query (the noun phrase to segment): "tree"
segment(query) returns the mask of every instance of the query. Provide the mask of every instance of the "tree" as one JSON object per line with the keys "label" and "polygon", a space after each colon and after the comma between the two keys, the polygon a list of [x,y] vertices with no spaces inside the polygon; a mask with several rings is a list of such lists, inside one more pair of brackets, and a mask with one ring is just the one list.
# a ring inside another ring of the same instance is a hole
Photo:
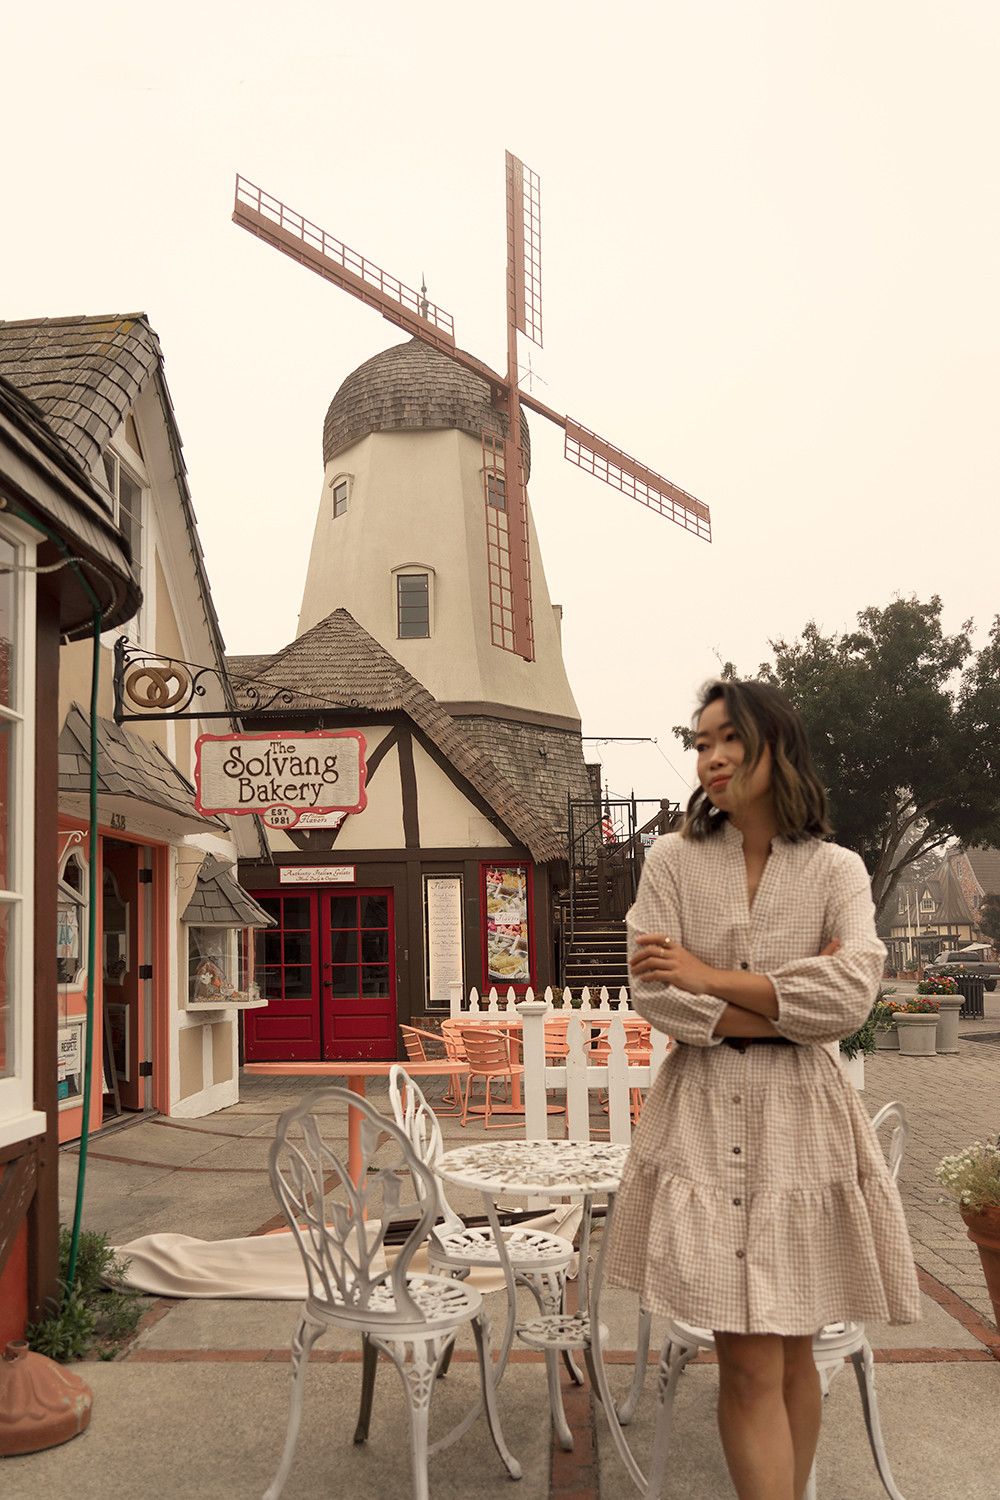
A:
{"label": "tree", "polygon": [[1000,844],[1000,616],[995,618],[987,644],[976,654],[969,639],[971,620],[953,637],[942,631],[940,598],[923,603],[912,597],[859,612],[857,631],[825,637],[815,622],[808,622],[799,639],[770,641],[775,662],[761,666],[758,676],[782,688],[801,712],[820,775],[829,793],[836,840],[862,854],[870,873],[877,911],[881,913],[902,874],[954,837],[971,846]]}
{"label": "tree", "polygon": [[1000,895],[991,891],[985,895],[978,916],[978,925],[981,931],[996,947],[1000,947]]}

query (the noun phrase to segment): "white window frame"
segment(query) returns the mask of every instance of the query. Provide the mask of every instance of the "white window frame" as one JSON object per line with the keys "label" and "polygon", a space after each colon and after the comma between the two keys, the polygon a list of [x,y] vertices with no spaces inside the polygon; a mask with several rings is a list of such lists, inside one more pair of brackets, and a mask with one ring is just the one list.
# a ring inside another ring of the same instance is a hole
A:
{"label": "white window frame", "polygon": [[96,479],[111,501],[115,524],[120,527],[120,503],[117,478],[113,489],[109,485],[104,461],[108,456],[114,461],[117,477],[123,469],[127,478],[140,489],[139,546],[132,560],[133,573],[143,593],[143,600],[137,615],[130,624],[133,637],[138,643],[145,640],[149,570],[150,563],[148,542],[152,510],[150,481],[142,456],[126,439],[124,423],[102,454],[97,467]]}
{"label": "white window frame", "polygon": [[[88,918],[90,894],[90,867],[87,855],[78,843],[69,843],[59,862],[57,889],[57,899],[59,903],[72,901],[78,906],[80,952],[79,966],[76,977],[70,981],[59,981],[58,986],[60,993],[76,992],[86,988],[89,960],[89,923]],[[81,867],[84,888],[79,892],[65,880],[65,872],[73,860]]]}
{"label": "white window frame", "polygon": [[[10,1018],[13,1024],[12,1066],[9,1076],[0,1079],[0,1148],[46,1131],[46,1115],[34,1108],[33,1066],[34,1058],[34,909],[33,900],[36,615],[35,563],[38,534],[5,515],[0,522],[0,536],[14,547],[19,570],[13,575],[17,640],[11,657],[15,686],[14,707],[0,706],[0,718],[16,727],[12,740],[14,772],[9,813],[13,850],[10,869],[13,882],[9,890],[0,891],[0,903],[10,908],[14,958],[10,974]],[[49,1060],[54,1071],[57,1058]]]}
{"label": "white window frame", "polygon": [[[398,565],[391,570],[392,608],[393,631],[396,639],[407,643],[433,638],[435,631],[435,569],[428,563],[412,562],[402,565]],[[428,630],[426,636],[402,636],[399,632],[399,588],[398,581],[401,576],[418,576],[427,575],[428,607]]]}

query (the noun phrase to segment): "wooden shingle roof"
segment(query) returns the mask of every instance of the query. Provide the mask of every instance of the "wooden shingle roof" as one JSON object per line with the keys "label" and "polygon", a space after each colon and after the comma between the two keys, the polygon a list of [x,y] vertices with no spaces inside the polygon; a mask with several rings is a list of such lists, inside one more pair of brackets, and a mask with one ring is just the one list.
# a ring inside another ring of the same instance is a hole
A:
{"label": "wooden shingle roof", "polygon": [[103,451],[131,408],[144,384],[161,362],[159,340],[142,313],[96,317],[85,316],[0,322],[0,373],[25,394],[44,412],[49,427],[88,472],[94,472]]}
{"label": "wooden shingle roof", "polygon": [[233,865],[208,854],[199,872],[193,893],[180,919],[189,924],[234,927],[268,927],[276,925],[275,921],[239,883],[232,872]]}
{"label": "wooden shingle roof", "polygon": [[237,702],[250,717],[254,702],[250,684],[263,696],[264,690],[285,689],[293,695],[289,714],[324,708],[347,709],[382,713],[403,711],[495,812],[517,841],[525,846],[539,864],[567,858],[566,843],[534,805],[496,769],[454,718],[448,715],[429,691],[343,609],[338,609],[270,659],[256,657],[228,657],[227,662]]}
{"label": "wooden shingle roof", "polygon": [[[427,428],[457,428],[479,439],[484,431],[504,438],[508,429],[508,415],[492,404],[489,383],[417,338],[388,348],[362,364],[345,379],[330,404],[324,424],[323,441],[324,464],[346,447],[373,432]],[[530,474],[530,437],[526,416],[521,412],[521,433],[527,478]]]}
{"label": "wooden shingle roof", "polygon": [[963,851],[984,893],[1000,893],[1000,850],[988,847],[972,848],[963,846]]}
{"label": "wooden shingle roof", "polygon": [[[184,821],[185,825],[204,831],[227,829],[221,818],[200,814],[195,805],[195,790],[154,741],[142,738],[110,720],[99,717],[97,729],[97,788],[99,798],[128,798],[151,806]],[[80,796],[89,794],[90,766],[90,718],[75,701],[70,708],[58,742],[58,782],[60,794]]]}

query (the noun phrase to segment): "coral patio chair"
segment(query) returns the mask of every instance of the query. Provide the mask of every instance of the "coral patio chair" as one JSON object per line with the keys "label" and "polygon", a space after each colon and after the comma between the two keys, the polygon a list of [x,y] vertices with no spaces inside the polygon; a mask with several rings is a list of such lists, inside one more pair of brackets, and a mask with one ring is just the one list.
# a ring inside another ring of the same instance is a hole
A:
{"label": "coral patio chair", "polygon": [[[445,1058],[454,1057],[458,1060],[453,1047],[445,1037],[410,1025],[400,1024],[399,1027],[408,1061],[434,1061],[440,1058],[442,1054],[438,1053],[433,1057],[428,1057],[425,1042],[432,1042],[443,1048]],[[445,1116],[456,1116],[462,1112],[463,1102],[463,1093],[460,1074],[452,1074],[448,1089],[442,1095],[442,1104],[455,1106],[449,1109],[443,1109],[438,1112]]]}
{"label": "coral patio chair", "polygon": [[[434,1172],[417,1156],[404,1130],[361,1097],[342,1087],[328,1085],[314,1091],[279,1118],[269,1164],[271,1182],[303,1259],[309,1289],[291,1345],[292,1392],[285,1445],[278,1472],[263,1500],[278,1500],[292,1465],[300,1423],[306,1368],[314,1341],[330,1327],[361,1336],[363,1356],[361,1409],[354,1442],[367,1441],[378,1354],[391,1358],[400,1373],[408,1407],[414,1500],[428,1500],[427,1459],[464,1435],[485,1404],[492,1440],[511,1478],[520,1478],[521,1467],[506,1447],[499,1424],[487,1313],[480,1292],[453,1278],[409,1272],[410,1260],[433,1228],[440,1201]],[[428,1447],[428,1415],[437,1375],[463,1324],[472,1322],[481,1374],[482,1398],[450,1433]],[[356,1187],[338,1140],[323,1139],[323,1124],[332,1118],[338,1131],[350,1108],[361,1112],[360,1137],[364,1167]],[[404,1221],[409,1232],[391,1268],[386,1270],[384,1252],[387,1233],[395,1221]]]}
{"label": "coral patio chair", "polygon": [[473,1081],[477,1076],[485,1079],[484,1128],[488,1130],[518,1126],[523,1115],[523,1109],[515,1110],[513,1105],[503,1104],[504,1112],[513,1111],[517,1118],[498,1124],[491,1124],[491,1116],[497,1108],[491,1091],[494,1079],[503,1079],[509,1088],[515,1076],[519,1078],[525,1073],[523,1064],[511,1061],[509,1039],[502,1033],[486,1027],[462,1027],[461,1036],[469,1069],[466,1083],[465,1104],[461,1123],[466,1126]]}

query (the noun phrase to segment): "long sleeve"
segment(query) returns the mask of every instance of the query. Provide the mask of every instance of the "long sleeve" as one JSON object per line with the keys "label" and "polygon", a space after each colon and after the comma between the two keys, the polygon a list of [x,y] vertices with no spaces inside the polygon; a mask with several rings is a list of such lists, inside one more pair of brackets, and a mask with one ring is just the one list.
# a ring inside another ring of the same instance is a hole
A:
{"label": "long sleeve", "polygon": [[[632,978],[630,994],[635,1010],[659,1029],[685,1044],[704,1047],[719,1045],[721,1038],[712,1034],[727,1002],[706,994],[695,995],[671,985]],[[645,864],[635,903],[626,917],[629,959],[634,955],[638,937],[647,933],[662,933],[686,943],[674,873],[666,860],[667,840],[654,846]]]}
{"label": "long sleeve", "polygon": [[775,1024],[779,1032],[797,1043],[833,1042],[861,1027],[870,1012],[883,970],[886,949],[876,934],[869,876],[861,858],[853,852],[837,848],[835,866],[830,872],[820,948],[837,938],[841,946],[836,956],[799,958],[765,969],[778,997],[779,1012]]}

